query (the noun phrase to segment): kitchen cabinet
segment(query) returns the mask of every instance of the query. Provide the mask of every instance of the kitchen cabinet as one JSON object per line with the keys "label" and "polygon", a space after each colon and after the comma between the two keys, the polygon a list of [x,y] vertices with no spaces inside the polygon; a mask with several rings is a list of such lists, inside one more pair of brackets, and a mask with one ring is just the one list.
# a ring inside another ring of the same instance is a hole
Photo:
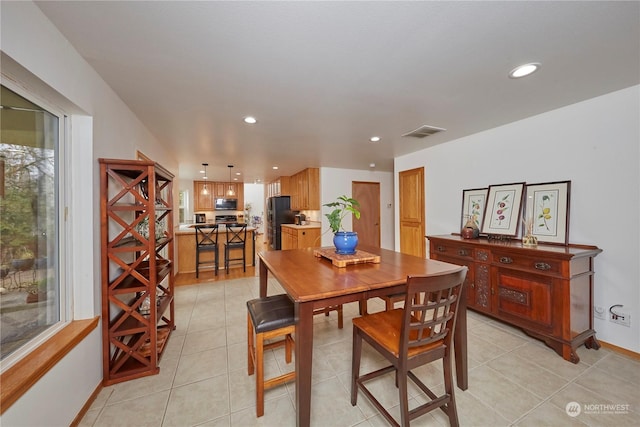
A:
{"label": "kitchen cabinet", "polygon": [[275,197],[280,196],[291,195],[290,187],[289,182],[290,184],[290,177],[282,176],[271,182],[267,186],[267,197]]}
{"label": "kitchen cabinet", "polygon": [[173,175],[161,166],[151,161],[99,159],[100,173],[102,328],[103,352],[103,386],[159,373],[159,361],[168,340],[175,327],[174,290]]}
{"label": "kitchen cabinet", "polygon": [[584,343],[587,348],[599,349],[600,345],[596,338],[596,332],[593,328],[593,303],[594,259],[602,251],[595,246],[579,245],[558,246],[541,244],[536,247],[525,247],[518,241],[492,242],[485,238],[475,239],[464,239],[455,235],[428,236],[430,244],[430,258],[470,267],[465,284],[468,307],[520,328],[526,333],[543,341],[565,359],[574,363],[580,362],[575,349]]}
{"label": "kitchen cabinet", "polygon": [[[204,181],[194,181],[194,212],[211,211],[215,210],[215,198],[223,198],[238,199],[238,211],[244,210],[244,184],[234,182],[230,183],[226,182]],[[227,192],[230,186],[234,192],[234,196],[229,196]],[[207,192],[204,191],[206,186]]]}
{"label": "kitchen cabinet", "polygon": [[209,181],[194,181],[194,212],[209,211],[214,210],[214,183]]}
{"label": "kitchen cabinet", "polygon": [[296,249],[320,246],[320,227],[314,226],[299,226],[287,224],[283,224],[281,227],[281,250],[292,249]]}
{"label": "kitchen cabinet", "polygon": [[320,210],[320,204],[319,173],[319,168],[308,168],[291,176],[289,184],[291,193],[291,210]]}

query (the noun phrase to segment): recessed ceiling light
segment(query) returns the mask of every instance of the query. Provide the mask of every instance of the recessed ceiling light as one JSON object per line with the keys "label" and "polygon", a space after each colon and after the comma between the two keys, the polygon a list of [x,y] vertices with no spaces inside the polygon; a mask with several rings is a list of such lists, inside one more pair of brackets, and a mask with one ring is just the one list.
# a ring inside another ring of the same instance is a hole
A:
{"label": "recessed ceiling light", "polygon": [[373,142],[378,142],[382,139],[381,138],[377,136],[374,136],[370,138],[370,141]]}
{"label": "recessed ceiling light", "polygon": [[374,163],[370,163],[369,166],[371,168],[375,168],[376,164]]}
{"label": "recessed ceiling light", "polygon": [[522,65],[515,68],[509,72],[509,78],[519,78],[527,76],[533,73],[539,69],[541,65],[540,63],[530,63]]}
{"label": "recessed ceiling light", "polygon": [[277,170],[280,168],[277,166],[273,166],[272,168],[273,170]]}
{"label": "recessed ceiling light", "polygon": [[244,118],[244,122],[248,124],[253,124],[257,123],[257,119],[251,116],[248,116]]}
{"label": "recessed ceiling light", "polygon": [[241,174],[241,172],[236,172],[235,175],[240,176]]}

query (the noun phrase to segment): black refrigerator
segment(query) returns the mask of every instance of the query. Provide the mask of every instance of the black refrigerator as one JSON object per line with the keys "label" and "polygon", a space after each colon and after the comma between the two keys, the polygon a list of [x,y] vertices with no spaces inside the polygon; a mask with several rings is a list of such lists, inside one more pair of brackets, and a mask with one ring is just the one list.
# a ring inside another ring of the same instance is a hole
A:
{"label": "black refrigerator", "polygon": [[269,197],[267,205],[267,233],[269,245],[274,249],[279,250],[281,249],[281,224],[294,224],[294,217],[297,211],[290,211],[290,196],[279,196],[277,197]]}

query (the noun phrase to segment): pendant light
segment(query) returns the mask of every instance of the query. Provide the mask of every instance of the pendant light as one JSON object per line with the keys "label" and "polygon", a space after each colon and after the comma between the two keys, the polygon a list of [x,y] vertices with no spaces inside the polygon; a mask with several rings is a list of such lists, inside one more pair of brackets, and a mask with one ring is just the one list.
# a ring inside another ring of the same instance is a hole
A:
{"label": "pendant light", "polygon": [[[206,170],[208,165],[208,163],[202,163],[203,168],[204,166],[204,171],[200,171],[203,173],[204,173],[203,179],[206,181],[208,177],[207,178],[207,174]],[[205,182],[203,187],[202,189],[202,193],[203,195],[207,195],[208,194],[208,190],[206,182]]]}
{"label": "pendant light", "polygon": [[231,165],[228,165],[229,171],[229,188],[227,194],[227,195],[231,196],[235,195],[235,193],[231,185],[231,169],[235,166]]}

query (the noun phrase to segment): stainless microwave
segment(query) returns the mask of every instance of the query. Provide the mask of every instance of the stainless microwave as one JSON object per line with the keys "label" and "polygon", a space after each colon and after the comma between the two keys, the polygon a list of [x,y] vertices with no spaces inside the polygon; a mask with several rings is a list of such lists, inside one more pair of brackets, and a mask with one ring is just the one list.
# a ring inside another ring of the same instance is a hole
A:
{"label": "stainless microwave", "polygon": [[237,199],[216,198],[215,201],[214,209],[217,210],[237,210]]}

